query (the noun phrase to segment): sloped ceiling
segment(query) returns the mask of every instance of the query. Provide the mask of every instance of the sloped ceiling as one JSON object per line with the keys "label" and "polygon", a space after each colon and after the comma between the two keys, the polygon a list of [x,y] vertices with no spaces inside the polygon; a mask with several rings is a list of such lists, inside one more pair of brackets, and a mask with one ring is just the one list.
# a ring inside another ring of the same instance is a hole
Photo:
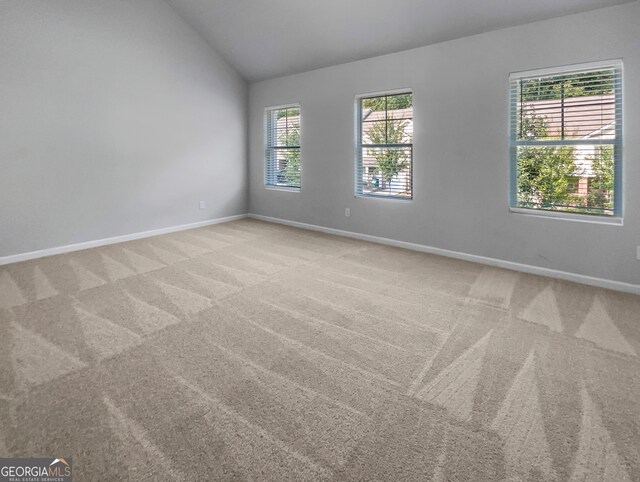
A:
{"label": "sloped ceiling", "polygon": [[257,81],[440,42],[502,28],[628,2],[630,0],[165,0],[249,81]]}

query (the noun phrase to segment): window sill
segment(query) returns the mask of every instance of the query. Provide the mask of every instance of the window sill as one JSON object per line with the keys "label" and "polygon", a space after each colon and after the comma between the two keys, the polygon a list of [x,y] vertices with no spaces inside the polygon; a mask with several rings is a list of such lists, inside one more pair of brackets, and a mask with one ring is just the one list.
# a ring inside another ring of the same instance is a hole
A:
{"label": "window sill", "polygon": [[265,190],[275,191],[288,192],[297,193],[301,192],[301,188],[290,187],[280,186],[265,185]]}
{"label": "window sill", "polygon": [[591,215],[553,211],[539,210],[526,208],[510,207],[509,209],[511,213],[516,214],[537,217],[545,217],[551,219],[598,224],[621,226],[623,225],[623,218],[618,216],[611,216]]}
{"label": "window sill", "polygon": [[413,202],[413,197],[410,198],[398,196],[381,195],[369,194],[355,194],[354,197],[364,199],[376,199],[396,201],[403,202]]}

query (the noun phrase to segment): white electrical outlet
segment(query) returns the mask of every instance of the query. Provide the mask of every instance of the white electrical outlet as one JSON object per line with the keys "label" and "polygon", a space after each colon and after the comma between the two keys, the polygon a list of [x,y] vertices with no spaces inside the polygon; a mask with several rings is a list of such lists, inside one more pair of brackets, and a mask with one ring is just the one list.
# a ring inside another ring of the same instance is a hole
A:
{"label": "white electrical outlet", "polygon": [[[345,217],[350,217],[350,208],[345,208]],[[640,247],[639,248],[640,250]]]}
{"label": "white electrical outlet", "polygon": [[200,209],[204,209],[205,207],[205,201],[200,201],[199,203],[199,207]]}

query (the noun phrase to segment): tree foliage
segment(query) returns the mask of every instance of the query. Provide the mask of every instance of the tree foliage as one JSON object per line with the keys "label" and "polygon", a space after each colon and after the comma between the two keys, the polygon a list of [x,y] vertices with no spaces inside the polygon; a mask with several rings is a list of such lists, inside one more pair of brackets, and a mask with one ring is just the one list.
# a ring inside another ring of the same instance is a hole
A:
{"label": "tree foliage", "polygon": [[284,150],[285,167],[278,175],[280,179],[286,186],[293,187],[300,187],[300,170],[301,166],[300,157],[300,130],[299,126],[289,127],[289,129],[281,133],[281,144],[285,146],[294,146],[297,148],[288,149]]}
{"label": "tree foliage", "polygon": [[[403,170],[409,166],[409,155],[405,147],[401,147],[371,148],[371,154],[376,160],[376,167],[380,174],[384,182],[383,187],[388,186],[391,191],[391,181]],[[406,131],[408,124],[407,120],[390,120],[373,123],[368,131],[369,140],[373,144],[402,144],[410,141],[409,137]]]}
{"label": "tree foliage", "polygon": [[[572,146],[563,146],[544,145],[540,146],[519,146],[517,158],[517,202],[522,206],[587,213],[613,210],[614,174],[613,146],[598,146],[594,155],[584,158],[591,166],[589,173],[583,172],[576,163],[576,148]],[[520,128],[520,140],[533,140],[539,138],[547,138],[548,130],[545,119],[537,115],[533,109],[529,109],[522,117]],[[572,181],[578,176],[587,176],[588,173],[588,185],[586,195],[579,195]]]}
{"label": "tree foliage", "polygon": [[615,186],[614,171],[614,154],[612,146],[598,146],[595,155],[588,158],[592,165],[593,178],[589,187],[589,193],[587,199],[587,206],[592,207],[601,207],[609,210],[613,210],[614,204],[614,190]]}
{"label": "tree foliage", "polygon": [[292,107],[288,108],[284,108],[277,111],[277,118],[278,120],[282,118],[287,116],[290,117],[299,116],[300,114],[300,108],[298,107]]}
{"label": "tree foliage", "polygon": [[369,109],[373,111],[379,111],[403,109],[412,107],[412,93],[407,93],[405,94],[400,94],[376,97],[363,99],[363,106],[365,109]]}
{"label": "tree foliage", "polygon": [[[540,207],[569,206],[574,196],[569,187],[570,177],[574,176],[576,171],[574,148],[570,146],[520,146],[518,152],[518,167],[517,171],[518,203],[528,207]],[[530,110],[522,117],[521,138],[525,140],[530,140],[547,136],[547,126],[545,120],[536,114],[534,110]]]}
{"label": "tree foliage", "polygon": [[552,76],[540,78],[534,78],[523,80],[520,85],[521,89],[522,101],[548,100],[593,95],[609,94],[613,92],[615,73],[609,69],[605,71],[597,71],[580,74],[575,74]]}

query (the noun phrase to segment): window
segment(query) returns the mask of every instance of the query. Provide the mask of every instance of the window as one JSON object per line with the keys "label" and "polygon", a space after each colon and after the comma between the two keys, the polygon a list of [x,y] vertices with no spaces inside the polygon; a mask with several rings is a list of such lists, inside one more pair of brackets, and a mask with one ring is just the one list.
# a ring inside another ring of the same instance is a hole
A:
{"label": "window", "polygon": [[301,185],[301,154],[300,150],[301,124],[300,106],[296,104],[277,108],[270,108],[265,111],[265,185],[295,190],[299,190]]}
{"label": "window", "polygon": [[511,173],[511,208],[616,217],[621,217],[622,107],[621,97],[622,81],[621,62],[614,62],[586,64],[563,69],[519,73],[510,75],[510,141]]}
{"label": "window", "polygon": [[576,176],[570,176],[567,181],[567,188],[568,192],[574,193],[579,192],[580,186],[580,177]]}
{"label": "window", "polygon": [[412,199],[413,119],[413,101],[411,92],[359,97],[357,101],[357,126],[356,181],[356,195],[408,199]]}

